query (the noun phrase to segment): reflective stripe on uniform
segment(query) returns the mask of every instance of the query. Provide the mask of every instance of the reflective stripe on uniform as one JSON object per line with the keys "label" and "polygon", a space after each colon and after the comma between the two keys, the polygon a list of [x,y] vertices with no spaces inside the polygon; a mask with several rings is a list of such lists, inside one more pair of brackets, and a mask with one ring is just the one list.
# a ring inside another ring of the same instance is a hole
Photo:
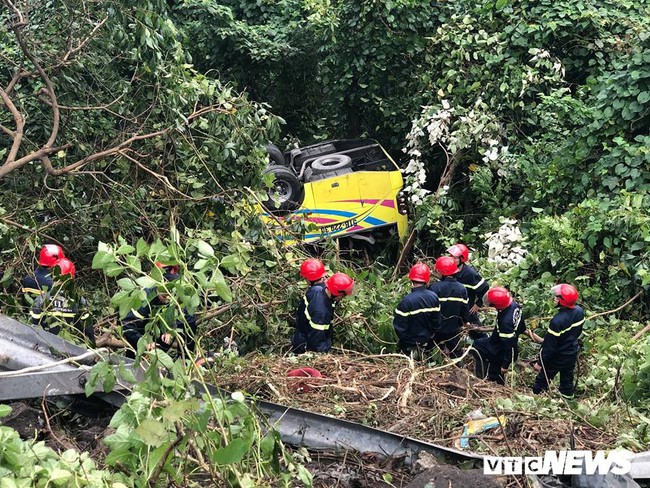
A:
{"label": "reflective stripe on uniform", "polygon": [[52,312],[45,311],[47,312],[42,312],[46,315],[56,317],[70,318],[74,318],[77,314],[75,312],[71,312],[51,311]]}
{"label": "reflective stripe on uniform", "polygon": [[562,334],[570,330],[575,327],[582,325],[585,321],[584,317],[583,319],[573,324],[567,328],[559,332],[554,331],[550,328],[548,329],[548,333],[558,337]]}
{"label": "reflective stripe on uniform", "polygon": [[455,301],[467,304],[469,301],[468,299],[457,297],[439,297],[439,301],[441,302],[446,301]]}
{"label": "reflective stripe on uniform", "polygon": [[131,309],[131,313],[138,319],[145,319],[145,317],[136,310],[135,309]]}
{"label": "reflective stripe on uniform", "polygon": [[38,313],[31,311],[30,312],[30,316],[35,319],[39,320],[41,318],[42,314],[43,313]]}
{"label": "reflective stripe on uniform", "polygon": [[330,326],[330,324],[318,324],[314,322],[313,321],[308,310],[309,305],[309,301],[308,301],[306,296],[304,296],[305,308],[305,315],[310,325],[313,329],[320,330],[325,331],[323,330],[328,330]]}
{"label": "reflective stripe on uniform", "polygon": [[463,284],[466,288],[473,289],[473,290],[479,288],[483,283],[484,285],[485,281],[486,280],[482,279],[476,284],[474,285],[464,284],[463,282]]}
{"label": "reflective stripe on uniform", "polygon": [[511,338],[515,336],[515,332],[509,333],[503,333],[499,332],[499,337],[502,338]]}
{"label": "reflective stripe on uniform", "polygon": [[43,290],[26,287],[23,287],[22,290],[23,293],[29,293],[33,294],[40,295],[44,294]]}
{"label": "reflective stripe on uniform", "polygon": [[425,308],[407,312],[400,311],[399,309],[395,309],[395,313],[402,316],[408,316],[415,315],[420,313],[433,312],[438,312],[440,311],[440,307],[436,307],[434,308]]}
{"label": "reflective stripe on uniform", "polygon": [[86,312],[88,313],[84,313],[80,318],[80,320],[84,320],[90,317],[90,313]]}

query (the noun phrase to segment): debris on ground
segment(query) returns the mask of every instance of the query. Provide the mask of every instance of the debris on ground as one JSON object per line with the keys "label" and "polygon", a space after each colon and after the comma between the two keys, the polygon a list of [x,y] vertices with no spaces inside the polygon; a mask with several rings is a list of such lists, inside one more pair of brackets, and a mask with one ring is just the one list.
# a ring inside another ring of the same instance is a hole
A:
{"label": "debris on ground", "polygon": [[[454,441],[454,446],[458,449],[469,449],[470,445],[470,439],[476,437],[477,435],[492,429],[501,428],[505,427],[507,422],[506,417],[502,415],[498,417],[478,417],[474,415],[472,420],[470,420],[464,424],[460,438]],[[479,411],[479,410],[472,412],[473,413]]]}
{"label": "debris on ground", "polygon": [[[472,451],[494,455],[538,455],[546,450],[569,448],[571,437],[576,449],[593,450],[609,449],[615,444],[616,434],[583,422],[575,421],[576,416],[569,406],[559,404],[554,412],[542,412],[535,408],[522,410],[499,407],[498,402],[526,394],[509,387],[478,379],[464,368],[451,365],[430,365],[412,360],[397,354],[367,355],[346,351],[346,355],[320,354],[281,357],[250,354],[233,365],[226,364],[209,372],[207,381],[230,391],[242,390],[257,398],[362,424],[451,448],[460,438],[469,413],[481,408],[485,415],[497,417],[505,415],[508,421],[506,426],[472,436],[470,442]],[[299,366],[314,368],[323,376],[309,385],[311,389],[308,395],[296,393],[294,380],[286,374]],[[531,394],[528,401],[535,405]]]}

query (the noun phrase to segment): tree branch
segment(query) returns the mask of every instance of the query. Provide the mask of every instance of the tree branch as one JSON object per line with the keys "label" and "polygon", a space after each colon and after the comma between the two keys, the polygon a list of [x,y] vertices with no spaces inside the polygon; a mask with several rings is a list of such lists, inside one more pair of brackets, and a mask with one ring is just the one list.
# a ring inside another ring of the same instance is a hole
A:
{"label": "tree branch", "polygon": [[[0,96],[12,115],[16,123],[16,129],[10,134],[13,140],[11,148],[3,166],[14,161],[20,148],[24,132],[24,118],[11,99],[8,94],[4,89],[0,88]],[[5,132],[9,129],[3,128],[3,132]]]}

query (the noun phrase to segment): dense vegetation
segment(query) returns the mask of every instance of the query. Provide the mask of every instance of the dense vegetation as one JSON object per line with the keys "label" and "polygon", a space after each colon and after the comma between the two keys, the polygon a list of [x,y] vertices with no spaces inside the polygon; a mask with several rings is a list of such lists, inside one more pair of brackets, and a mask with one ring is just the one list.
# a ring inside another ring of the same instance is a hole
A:
{"label": "dense vegetation", "polygon": [[[291,0],[265,1],[227,0],[56,2],[2,0],[0,14],[0,228],[3,312],[21,316],[15,299],[18,278],[33,267],[35,250],[44,242],[60,242],[77,265],[79,282],[103,331],[143,299],[142,287],[162,284],[155,260],[180,262],[183,279],[172,286],[176,309],[188,308],[203,316],[201,349],[217,348],[225,336],[235,335],[243,351],[285,352],[295,303],[302,291],[296,268],[311,249],[281,247],[255,217],[255,205],[269,181],[260,175],[267,162],[264,144],[272,141],[280,145],[339,137],[376,137],[402,162],[412,199],[412,235],[402,263],[435,257],[453,242],[464,241],[474,249],[473,262],[491,282],[507,285],[523,301],[528,317],[549,316],[548,287],[561,280],[577,284],[588,315],[613,309],[637,297],[617,315],[602,315],[587,323],[588,372],[579,381],[585,404],[603,410],[606,419],[624,405],[643,416],[650,391],[650,335],[632,341],[648,311],[648,295],[636,296],[650,284],[650,14],[647,1],[607,0],[436,2],[420,0]],[[192,378],[177,362],[171,379],[148,378],[149,387],[135,393],[116,419],[107,466],[134,466],[130,480],[116,475],[114,480],[140,487],[154,472],[162,485],[187,471],[205,469],[198,454],[180,461],[166,459],[172,448],[195,450],[228,469],[207,471],[207,475],[238,486],[280,485],[309,477],[272,436],[259,438],[259,425],[240,402],[213,404],[206,415],[174,388]],[[342,253],[336,243],[326,241],[319,250],[331,270],[351,272],[359,283],[337,331],[337,343],[363,352],[393,351],[392,309],[406,289],[394,247],[370,250],[374,264],[364,271],[360,253]],[[647,448],[648,428],[622,433],[620,443],[636,449]],[[209,422],[217,427],[193,439],[183,434]],[[4,453],[24,449],[10,434],[0,431],[8,439]],[[51,469],[74,472],[60,460]],[[156,409],[141,409],[156,400]]]}

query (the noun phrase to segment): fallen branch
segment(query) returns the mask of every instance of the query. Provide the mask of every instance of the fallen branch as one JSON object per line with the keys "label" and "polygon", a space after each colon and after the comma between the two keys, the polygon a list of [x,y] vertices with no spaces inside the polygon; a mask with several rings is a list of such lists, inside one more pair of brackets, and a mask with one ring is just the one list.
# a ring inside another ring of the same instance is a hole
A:
{"label": "fallen branch", "polygon": [[407,407],[408,401],[412,393],[412,388],[416,375],[414,359],[411,356],[409,359],[409,370],[410,376],[402,390],[399,401],[399,409],[402,410]]}
{"label": "fallen branch", "polygon": [[622,305],[612,310],[602,312],[586,317],[586,320],[592,320],[598,317],[606,315],[615,313],[621,310],[631,303],[644,293],[643,289],[635,295],[629,300]]}

